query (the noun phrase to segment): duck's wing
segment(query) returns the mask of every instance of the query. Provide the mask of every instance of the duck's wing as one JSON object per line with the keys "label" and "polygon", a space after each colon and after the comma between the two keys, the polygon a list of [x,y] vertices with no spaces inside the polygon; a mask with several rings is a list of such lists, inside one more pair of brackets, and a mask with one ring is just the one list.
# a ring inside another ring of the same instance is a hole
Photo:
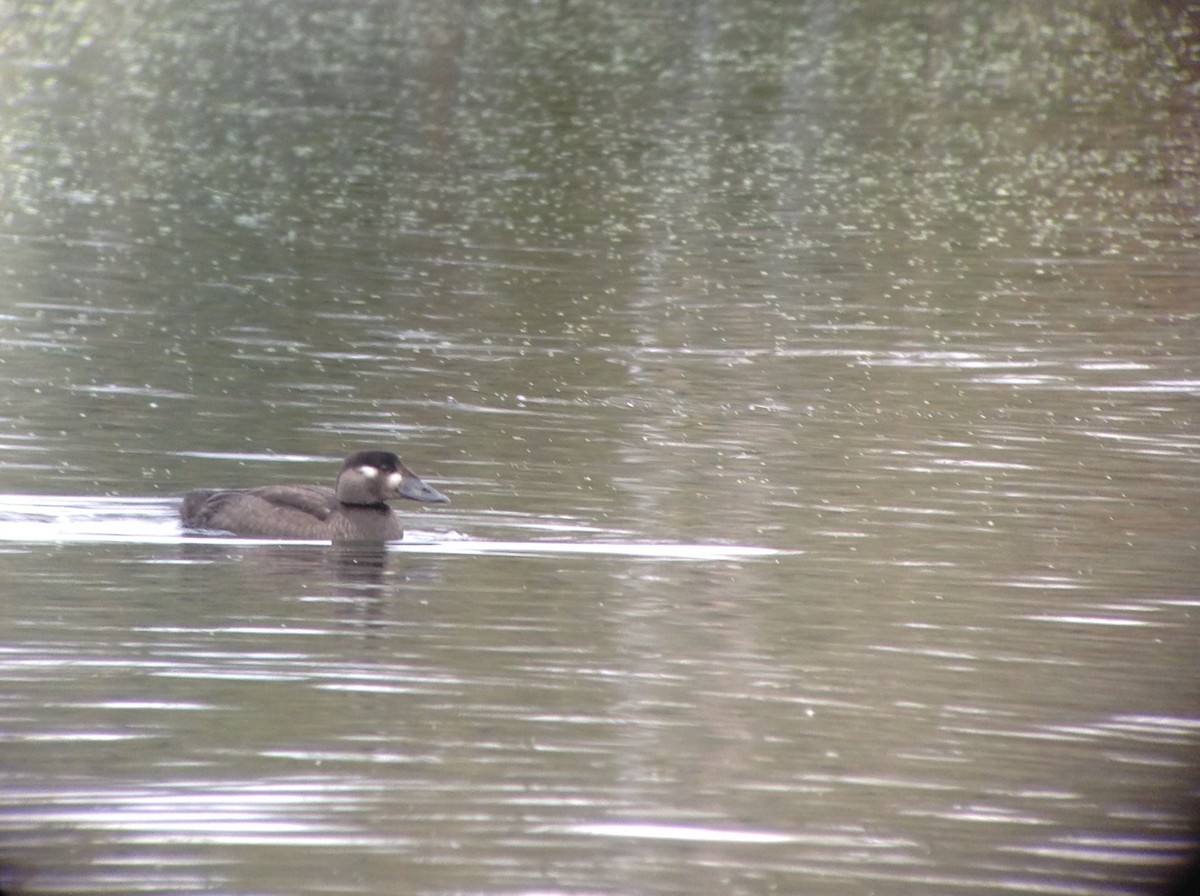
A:
{"label": "duck's wing", "polygon": [[334,489],[315,485],[288,485],[286,486],[265,486],[246,490],[247,493],[283,510],[296,510],[321,521],[326,520],[339,505]]}

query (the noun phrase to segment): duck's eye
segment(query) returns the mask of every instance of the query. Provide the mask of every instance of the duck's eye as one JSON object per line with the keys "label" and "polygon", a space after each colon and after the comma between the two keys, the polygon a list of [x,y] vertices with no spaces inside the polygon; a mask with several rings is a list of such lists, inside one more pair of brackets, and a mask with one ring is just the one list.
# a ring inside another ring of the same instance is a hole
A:
{"label": "duck's eye", "polygon": [[388,475],[386,482],[389,488],[393,490],[398,490],[403,482],[403,475],[398,471],[394,471]]}

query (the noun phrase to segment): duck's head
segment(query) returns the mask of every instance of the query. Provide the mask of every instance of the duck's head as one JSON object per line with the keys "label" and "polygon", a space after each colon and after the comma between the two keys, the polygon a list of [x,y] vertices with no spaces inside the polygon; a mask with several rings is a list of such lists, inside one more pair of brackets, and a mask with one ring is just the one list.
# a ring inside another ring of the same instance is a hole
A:
{"label": "duck's head", "polygon": [[404,465],[396,454],[384,451],[368,450],[357,452],[346,458],[338,477],[336,487],[337,499],[343,504],[366,505],[378,504],[393,498],[403,498],[432,503],[448,503],[449,499],[423,481]]}

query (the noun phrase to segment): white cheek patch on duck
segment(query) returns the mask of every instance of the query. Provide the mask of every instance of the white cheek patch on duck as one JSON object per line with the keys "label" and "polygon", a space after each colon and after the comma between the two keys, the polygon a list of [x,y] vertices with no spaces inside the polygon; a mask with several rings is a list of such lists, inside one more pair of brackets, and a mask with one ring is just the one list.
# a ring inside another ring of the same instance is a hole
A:
{"label": "white cheek patch on duck", "polygon": [[358,468],[358,472],[367,479],[372,480],[376,479],[380,472],[378,468],[370,465],[363,465]]}
{"label": "white cheek patch on duck", "polygon": [[403,481],[403,476],[400,472],[396,471],[388,475],[386,481],[388,488],[394,491],[398,491]]}

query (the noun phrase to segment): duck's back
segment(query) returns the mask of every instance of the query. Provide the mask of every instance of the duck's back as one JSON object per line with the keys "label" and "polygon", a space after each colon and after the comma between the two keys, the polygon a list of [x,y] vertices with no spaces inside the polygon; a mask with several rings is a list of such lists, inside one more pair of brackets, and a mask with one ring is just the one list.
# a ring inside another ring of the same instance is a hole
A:
{"label": "duck's back", "polygon": [[202,489],[190,492],[184,498],[181,514],[184,525],[193,528],[221,530],[248,537],[319,539],[342,537],[338,521],[342,514],[334,489],[312,485],[289,485],[226,490]]}

